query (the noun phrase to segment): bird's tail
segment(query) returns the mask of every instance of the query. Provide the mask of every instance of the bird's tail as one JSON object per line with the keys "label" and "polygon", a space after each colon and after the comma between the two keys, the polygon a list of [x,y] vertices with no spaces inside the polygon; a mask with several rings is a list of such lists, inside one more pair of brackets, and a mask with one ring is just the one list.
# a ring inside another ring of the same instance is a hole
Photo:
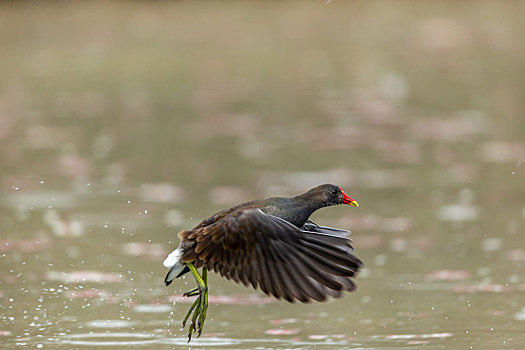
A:
{"label": "bird's tail", "polygon": [[165,278],[164,282],[166,286],[170,285],[174,279],[178,278],[184,274],[189,271],[189,270],[185,263],[181,263],[180,259],[182,255],[182,251],[180,247],[170,253],[163,263],[164,266],[170,269]]}

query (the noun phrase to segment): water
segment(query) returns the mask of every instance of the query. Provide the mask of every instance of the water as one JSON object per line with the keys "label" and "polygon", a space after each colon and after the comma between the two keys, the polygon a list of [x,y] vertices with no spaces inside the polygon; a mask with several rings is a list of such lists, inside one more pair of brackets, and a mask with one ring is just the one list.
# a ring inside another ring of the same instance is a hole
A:
{"label": "water", "polygon": [[[0,5],[2,59],[0,75],[0,338],[1,349],[29,348],[76,349],[126,348],[185,349],[397,349],[428,348],[519,349],[525,347],[525,237],[525,196],[524,177],[525,147],[523,35],[525,19],[522,3],[447,4],[391,2],[251,4],[117,3],[102,4],[8,3]],[[196,285],[189,277],[164,288],[164,256],[178,245],[177,232],[191,227],[213,212],[243,201],[275,195],[292,195],[325,182],[338,184],[361,204],[359,208],[333,207],[318,211],[313,218],[323,224],[352,230],[357,253],[367,266],[357,278],[359,290],[339,300],[303,305],[280,302],[211,274],[209,315],[201,338],[189,344],[180,323],[190,303],[180,295]]]}

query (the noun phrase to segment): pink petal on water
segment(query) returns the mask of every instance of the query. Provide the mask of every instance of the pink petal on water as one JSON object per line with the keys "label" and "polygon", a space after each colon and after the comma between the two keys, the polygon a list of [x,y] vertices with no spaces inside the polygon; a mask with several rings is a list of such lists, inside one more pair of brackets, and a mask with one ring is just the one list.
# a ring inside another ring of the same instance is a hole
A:
{"label": "pink petal on water", "polygon": [[73,299],[84,299],[88,298],[99,297],[104,294],[108,294],[106,292],[102,292],[96,289],[88,289],[84,290],[69,290],[65,292],[65,296],[68,298]]}
{"label": "pink petal on water", "polygon": [[447,338],[455,336],[451,333],[433,333],[431,334],[425,334],[421,335],[421,338]]}
{"label": "pink petal on water", "polygon": [[327,339],[331,336],[325,335],[309,335],[308,337],[309,339],[318,340]]}
{"label": "pink petal on water", "polygon": [[86,177],[90,174],[91,170],[91,164],[87,158],[76,155],[64,154],[59,157],[58,162],[58,169],[61,174],[68,175],[72,177]]}
{"label": "pink petal on water", "polygon": [[432,333],[428,334],[396,334],[381,336],[376,336],[377,338],[381,338],[383,337],[387,339],[428,339],[435,338],[439,339],[444,338],[453,337],[453,333]]}
{"label": "pink petal on water", "polygon": [[521,142],[487,142],[481,145],[480,152],[482,160],[487,162],[504,163],[509,163],[523,161],[525,158],[525,143]]}
{"label": "pink petal on water", "polygon": [[417,45],[429,51],[439,51],[456,50],[465,47],[471,39],[472,35],[468,27],[463,23],[454,19],[442,17],[431,17],[433,18],[422,19],[415,32],[417,35]]}
{"label": "pink petal on water", "polygon": [[416,247],[422,250],[428,250],[433,247],[434,243],[434,242],[432,239],[432,238],[426,236],[424,237],[418,237],[412,241],[412,244]]}
{"label": "pink petal on water", "polygon": [[470,273],[468,271],[464,270],[437,270],[427,275],[426,278],[427,281],[444,281],[451,280],[449,281],[463,280],[467,279],[470,277]]}
{"label": "pink petal on water", "polygon": [[297,329],[269,329],[265,331],[265,334],[276,335],[291,335],[296,334],[300,331]]}
{"label": "pink petal on water", "polygon": [[284,319],[278,319],[270,320],[269,323],[273,325],[287,324],[296,323],[298,320],[294,318],[286,318]]}
{"label": "pink petal on water", "polygon": [[482,133],[485,127],[484,124],[483,117],[478,115],[466,115],[453,118],[446,118],[440,117],[432,118],[428,117],[424,118],[419,118],[413,121],[408,128],[410,133],[415,137],[419,139],[442,141],[451,141],[449,142],[461,141],[469,137]]}
{"label": "pink petal on water", "polygon": [[185,297],[181,294],[176,294],[178,295],[172,295],[168,297],[168,299],[170,302],[179,303],[190,303],[194,301],[195,297]]}
{"label": "pink petal on water", "polygon": [[[217,304],[236,305],[265,304],[275,303],[276,299],[269,297],[259,296],[261,295],[253,293],[251,294],[243,294],[221,295],[209,295],[209,303]],[[195,297],[184,297],[180,294],[176,295],[169,296],[169,301],[172,302],[189,303],[193,302]]]}
{"label": "pink petal on water", "polygon": [[258,304],[264,304],[273,303],[277,301],[273,298],[260,296],[257,294],[235,294],[233,295],[227,295],[209,296],[209,303],[224,304],[237,305]]}
{"label": "pink petal on water", "polygon": [[0,240],[0,253],[6,253],[11,251],[15,249],[15,246],[14,241],[3,239],[4,240]]}
{"label": "pink petal on water", "polygon": [[50,280],[67,282],[71,283],[88,282],[95,282],[99,283],[108,282],[119,282],[123,280],[122,275],[115,273],[105,273],[94,271],[84,270],[86,271],[59,272],[57,271],[51,271],[47,273],[46,277]]}
{"label": "pink petal on water", "polygon": [[515,249],[513,250],[512,250],[507,253],[507,257],[509,260],[516,261],[525,261],[525,250],[521,249]]}
{"label": "pink petal on water", "polygon": [[509,292],[515,290],[515,289],[511,287],[506,285],[496,284],[480,284],[476,285],[459,285],[454,287],[453,292],[456,293],[470,293],[485,292],[494,293]]}
{"label": "pink petal on water", "polygon": [[151,183],[142,185],[138,194],[141,201],[152,202],[175,203],[181,202],[185,198],[185,194],[184,190],[180,187],[169,183]]}
{"label": "pink petal on water", "polygon": [[4,253],[12,251],[28,252],[32,252],[39,251],[46,249],[50,244],[49,238],[43,236],[41,237],[23,240],[10,240],[6,239],[0,240],[0,253]]}
{"label": "pink petal on water", "polygon": [[478,290],[482,292],[491,292],[498,293],[511,290],[510,289],[509,286],[500,284],[482,284],[478,286]]}
{"label": "pink petal on water", "polygon": [[0,336],[8,336],[12,334],[10,331],[2,330],[0,330]]}
{"label": "pink petal on water", "polygon": [[171,310],[171,306],[169,305],[163,304],[153,303],[151,304],[139,304],[134,306],[133,309],[134,312],[143,313],[167,313]]}
{"label": "pink petal on water", "polygon": [[477,290],[476,286],[468,285],[458,285],[454,287],[453,292],[456,293],[473,293],[477,291]]}

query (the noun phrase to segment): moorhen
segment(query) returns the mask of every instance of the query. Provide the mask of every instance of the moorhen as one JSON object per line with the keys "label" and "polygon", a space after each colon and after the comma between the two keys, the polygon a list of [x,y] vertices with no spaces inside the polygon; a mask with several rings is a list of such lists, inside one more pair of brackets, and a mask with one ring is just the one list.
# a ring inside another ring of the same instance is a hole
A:
{"label": "moorhen", "polygon": [[[185,293],[184,296],[198,296],[185,316],[182,324],[183,328],[193,311],[193,317],[189,328],[188,343],[194,331],[201,334],[206,316],[208,301],[207,271],[212,270],[224,277],[260,289],[266,294],[292,302],[324,301],[329,297],[338,298],[342,296],[344,291],[354,291],[355,285],[351,279],[363,264],[354,254],[348,237],[350,231],[320,226],[309,220],[310,215],[318,209],[333,205],[345,204],[358,207],[358,203],[344,192],[339,186],[324,184],[316,187],[299,196],[289,198],[283,197],[276,197],[248,202],[221,211],[206,219],[190,231],[181,231],[178,235],[181,241],[179,247],[167,256],[163,264],[170,269],[165,279],[166,287],[175,279],[190,271],[196,280],[198,287]],[[197,271],[202,267],[202,275]]]}

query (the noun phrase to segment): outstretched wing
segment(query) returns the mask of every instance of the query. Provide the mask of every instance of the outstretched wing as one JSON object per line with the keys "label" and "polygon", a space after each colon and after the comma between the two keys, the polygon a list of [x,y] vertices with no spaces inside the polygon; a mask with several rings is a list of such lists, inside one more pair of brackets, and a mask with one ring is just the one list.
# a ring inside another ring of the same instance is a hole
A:
{"label": "outstretched wing", "polygon": [[352,254],[350,240],[345,237],[318,232],[301,230],[288,222],[277,217],[265,214],[261,210],[251,208],[234,211],[211,225],[184,232],[184,253],[181,262],[192,262],[199,266],[205,266],[227,278],[248,286],[250,284],[255,288],[259,287],[263,292],[292,302],[296,300],[307,303],[311,300],[323,301],[329,296],[337,298],[342,296],[344,291],[351,291],[356,288],[351,279],[362,265],[361,261]]}

